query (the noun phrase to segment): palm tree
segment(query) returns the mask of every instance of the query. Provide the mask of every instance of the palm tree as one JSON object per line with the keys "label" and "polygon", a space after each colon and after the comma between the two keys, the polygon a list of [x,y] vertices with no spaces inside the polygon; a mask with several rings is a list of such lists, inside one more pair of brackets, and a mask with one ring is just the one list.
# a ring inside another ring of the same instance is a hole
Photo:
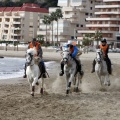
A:
{"label": "palm tree", "polygon": [[55,13],[55,17],[54,18],[56,22],[57,20],[57,44],[58,42],[58,20],[63,17],[61,9],[56,9]]}
{"label": "palm tree", "polygon": [[47,41],[47,25],[48,25],[52,22],[50,20],[50,16],[46,15],[45,14],[43,21],[43,22],[46,26],[46,43]]}
{"label": "palm tree", "polygon": [[94,40],[97,41],[97,47],[99,43],[99,41],[102,39],[103,35],[102,37],[102,32],[98,30],[96,30],[94,36]]}
{"label": "palm tree", "polygon": [[92,41],[92,36],[94,35],[90,34],[85,34],[83,38],[83,45],[88,46],[90,45]]}
{"label": "palm tree", "polygon": [[53,43],[53,22],[55,19],[55,12],[52,12],[50,16],[50,18],[52,25],[52,45]]}

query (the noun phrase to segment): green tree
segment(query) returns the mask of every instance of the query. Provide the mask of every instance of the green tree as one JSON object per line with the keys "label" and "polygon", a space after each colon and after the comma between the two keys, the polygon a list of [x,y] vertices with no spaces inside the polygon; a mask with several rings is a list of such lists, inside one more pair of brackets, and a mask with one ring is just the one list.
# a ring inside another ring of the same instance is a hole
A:
{"label": "green tree", "polygon": [[52,12],[50,16],[50,20],[52,25],[52,45],[53,43],[53,22],[55,19],[55,12]]}
{"label": "green tree", "polygon": [[53,7],[57,7],[58,0],[44,0],[44,1],[41,5],[41,6],[46,8]]}
{"label": "green tree", "polygon": [[91,44],[93,37],[93,35],[92,34],[88,34],[88,33],[84,35],[83,40],[83,45],[88,46]]}
{"label": "green tree", "polygon": [[50,17],[51,16],[45,15],[43,21],[43,22],[46,26],[46,43],[47,41],[47,25],[50,25],[51,22]]}
{"label": "green tree", "polygon": [[55,14],[54,20],[57,22],[57,44],[58,42],[58,20],[63,17],[63,15],[61,9],[56,9]]}
{"label": "green tree", "polygon": [[99,42],[102,38],[103,36],[101,31],[97,30],[96,29],[94,36],[94,40],[97,41],[97,47],[99,43]]}
{"label": "green tree", "polygon": [[41,43],[42,44],[44,44],[44,36],[42,35],[38,35],[37,37],[37,41]]}

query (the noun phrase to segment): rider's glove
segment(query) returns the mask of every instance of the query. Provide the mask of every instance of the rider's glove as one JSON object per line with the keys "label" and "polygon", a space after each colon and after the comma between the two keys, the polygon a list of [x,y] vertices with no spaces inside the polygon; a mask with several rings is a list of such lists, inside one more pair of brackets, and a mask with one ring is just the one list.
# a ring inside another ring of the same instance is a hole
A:
{"label": "rider's glove", "polygon": [[72,54],[69,55],[72,57]]}

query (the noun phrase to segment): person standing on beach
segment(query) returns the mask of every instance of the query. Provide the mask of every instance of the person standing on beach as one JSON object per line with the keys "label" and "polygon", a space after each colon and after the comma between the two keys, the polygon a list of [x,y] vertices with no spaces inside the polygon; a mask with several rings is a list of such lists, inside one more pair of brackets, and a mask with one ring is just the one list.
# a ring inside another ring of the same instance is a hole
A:
{"label": "person standing on beach", "polygon": [[[34,39],[33,37],[32,42],[29,43],[28,48],[29,49],[35,47],[37,51],[37,56],[39,56],[42,60],[43,56],[43,52],[41,46],[41,44],[35,40],[37,39],[35,37]],[[42,61],[44,60],[40,61],[38,65],[41,71],[43,77],[46,78],[46,73],[45,75],[46,71],[44,61]],[[27,64],[25,63],[24,73],[23,78],[24,78],[28,77],[26,76],[26,72]]]}

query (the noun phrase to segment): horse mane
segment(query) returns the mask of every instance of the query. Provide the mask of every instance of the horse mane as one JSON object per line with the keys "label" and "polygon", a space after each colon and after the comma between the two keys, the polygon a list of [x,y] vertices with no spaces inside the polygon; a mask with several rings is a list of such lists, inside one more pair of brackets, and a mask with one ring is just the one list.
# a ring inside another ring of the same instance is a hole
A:
{"label": "horse mane", "polygon": [[27,50],[27,54],[32,54],[33,55],[37,54],[37,52],[35,48],[31,48]]}

